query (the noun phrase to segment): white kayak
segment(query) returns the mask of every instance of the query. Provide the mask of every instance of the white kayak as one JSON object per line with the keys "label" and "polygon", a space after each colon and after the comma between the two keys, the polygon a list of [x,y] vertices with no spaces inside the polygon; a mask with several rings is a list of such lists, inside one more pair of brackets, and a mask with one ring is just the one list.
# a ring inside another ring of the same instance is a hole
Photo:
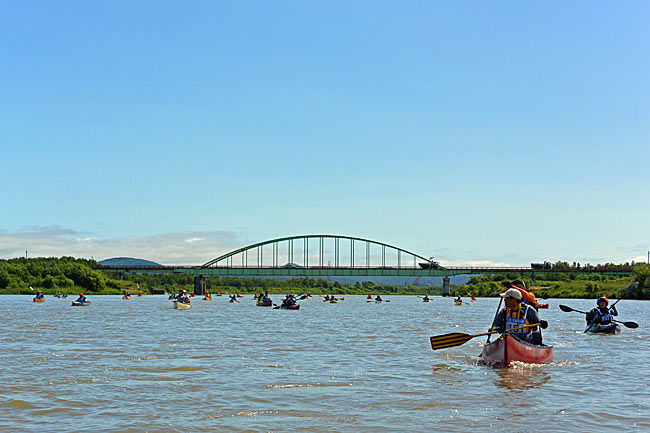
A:
{"label": "white kayak", "polygon": [[190,309],[192,305],[184,303],[177,301],[175,301],[173,302],[176,309]]}

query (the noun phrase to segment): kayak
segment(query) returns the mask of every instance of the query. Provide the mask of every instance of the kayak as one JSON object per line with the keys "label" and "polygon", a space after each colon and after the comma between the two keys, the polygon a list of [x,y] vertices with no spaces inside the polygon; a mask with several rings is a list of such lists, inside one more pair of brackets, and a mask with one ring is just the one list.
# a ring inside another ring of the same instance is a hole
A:
{"label": "kayak", "polygon": [[43,298],[33,298],[33,302],[45,302],[45,299]]}
{"label": "kayak", "polygon": [[292,310],[298,310],[300,309],[300,305],[296,304],[297,305],[289,306],[281,305],[280,307],[281,309]]}
{"label": "kayak", "polygon": [[177,301],[172,302],[174,303],[175,309],[190,309],[192,305]]}
{"label": "kayak", "polygon": [[329,303],[336,303],[339,301],[337,300],[330,300]]}
{"label": "kayak", "polygon": [[382,301],[380,300],[375,300],[375,303],[382,303]]}
{"label": "kayak", "polygon": [[127,300],[131,299],[131,296],[124,296],[121,298]]}
{"label": "kayak", "polygon": [[423,302],[430,302],[430,300],[428,299],[423,299]]}
{"label": "kayak", "polygon": [[553,362],[553,347],[543,345],[539,346],[528,343],[511,335],[507,332],[503,337],[484,345],[479,359],[479,363],[489,365],[508,367],[513,362],[518,362],[534,364],[541,364]]}
{"label": "kayak", "polygon": [[463,304],[463,302],[457,302],[456,300],[455,305],[460,306],[464,305]]}
{"label": "kayak", "polygon": [[89,301],[82,302],[72,301],[72,306],[90,306],[91,304],[91,302]]}
{"label": "kayak", "polygon": [[601,324],[592,324],[587,326],[585,333],[600,334],[618,334],[621,330],[620,326],[616,323],[613,322],[605,325]]}
{"label": "kayak", "polygon": [[273,305],[272,301],[266,301],[264,302],[258,302],[257,301],[256,306],[265,307],[269,307],[273,306]]}
{"label": "kayak", "polygon": [[207,301],[211,301],[213,299],[210,297],[204,297],[203,300]]}

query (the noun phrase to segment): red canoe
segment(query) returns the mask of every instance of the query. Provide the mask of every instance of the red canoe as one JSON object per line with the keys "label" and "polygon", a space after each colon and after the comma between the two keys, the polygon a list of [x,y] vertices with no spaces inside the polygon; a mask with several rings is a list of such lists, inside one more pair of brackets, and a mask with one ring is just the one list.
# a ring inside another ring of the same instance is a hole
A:
{"label": "red canoe", "polygon": [[501,338],[485,345],[479,358],[479,362],[483,364],[508,367],[513,362],[518,362],[536,364],[541,364],[553,362],[553,347],[544,345],[540,346],[529,344],[507,333]]}

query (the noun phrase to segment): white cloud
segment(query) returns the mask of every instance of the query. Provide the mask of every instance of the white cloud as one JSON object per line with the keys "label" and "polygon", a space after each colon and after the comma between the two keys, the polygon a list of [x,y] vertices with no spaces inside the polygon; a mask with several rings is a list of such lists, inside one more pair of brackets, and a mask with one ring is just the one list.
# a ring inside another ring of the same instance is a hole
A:
{"label": "white cloud", "polygon": [[450,261],[440,260],[440,265],[444,267],[517,267],[510,263],[501,262],[497,262],[489,260],[464,260],[452,260]]}
{"label": "white cloud", "polygon": [[226,231],[168,233],[148,236],[101,239],[91,236],[84,236],[79,232],[58,226],[36,228],[27,228],[17,232],[0,231],[0,258],[11,258],[24,256],[27,249],[29,257],[54,257],[67,256],[93,258],[97,261],[113,257],[131,257],[151,260],[163,264],[194,265],[202,264],[218,256],[250,243],[241,233]]}
{"label": "white cloud", "polygon": [[195,237],[187,239],[183,242],[189,243],[193,243],[205,240],[205,238],[201,237]]}

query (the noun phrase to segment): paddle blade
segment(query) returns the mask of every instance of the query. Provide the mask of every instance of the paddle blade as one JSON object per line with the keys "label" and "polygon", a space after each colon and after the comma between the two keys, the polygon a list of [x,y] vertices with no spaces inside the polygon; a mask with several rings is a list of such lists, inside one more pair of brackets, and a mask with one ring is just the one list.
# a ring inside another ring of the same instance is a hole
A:
{"label": "paddle blade", "polygon": [[635,322],[631,322],[632,321],[628,322],[623,322],[624,326],[629,327],[627,328],[635,329],[639,327],[639,325]]}
{"label": "paddle blade", "polygon": [[572,308],[565,305],[560,304],[559,307],[562,311],[566,312],[570,312],[575,311]]}
{"label": "paddle blade", "polygon": [[444,348],[453,347],[461,345],[470,340],[473,336],[468,334],[460,333],[451,333],[442,335],[430,337],[431,346],[433,350],[443,349]]}

